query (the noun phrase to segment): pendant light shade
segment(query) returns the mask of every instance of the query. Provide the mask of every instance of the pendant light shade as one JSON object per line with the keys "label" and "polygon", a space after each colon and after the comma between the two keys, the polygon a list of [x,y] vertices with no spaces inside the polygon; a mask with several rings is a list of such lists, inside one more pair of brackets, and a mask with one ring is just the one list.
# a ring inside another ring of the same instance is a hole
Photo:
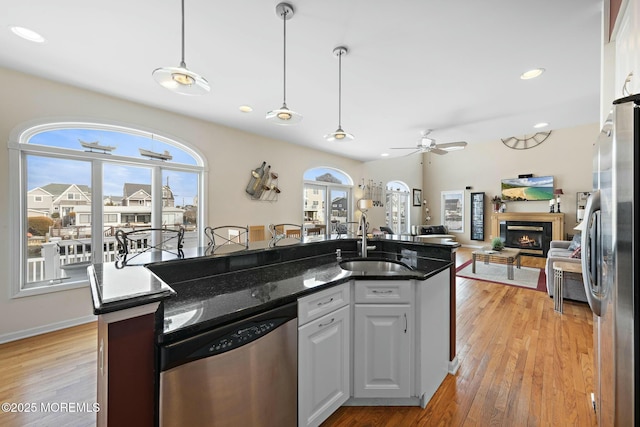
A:
{"label": "pendant light shade", "polygon": [[353,135],[346,132],[342,129],[341,122],[341,62],[342,56],[348,54],[348,49],[343,46],[339,46],[334,49],[333,52],[338,58],[339,64],[339,71],[338,75],[339,79],[338,114],[338,129],[335,131],[325,136],[326,141],[349,141],[354,139]]}
{"label": "pendant light shade", "polygon": [[286,102],[286,21],[292,18],[294,14],[294,9],[289,3],[281,3],[276,6],[276,13],[283,21],[284,37],[283,74],[283,102],[282,107],[268,112],[266,115],[266,119],[274,124],[285,125],[292,125],[298,123],[303,119],[302,115],[288,108]]}
{"label": "pendant light shade", "polygon": [[185,61],[184,46],[185,34],[184,15],[184,0],[182,0],[182,55],[179,67],[165,67],[159,68],[153,71],[153,78],[162,86],[174,92],[187,95],[200,95],[208,93],[211,90],[209,84],[205,78],[187,69]]}

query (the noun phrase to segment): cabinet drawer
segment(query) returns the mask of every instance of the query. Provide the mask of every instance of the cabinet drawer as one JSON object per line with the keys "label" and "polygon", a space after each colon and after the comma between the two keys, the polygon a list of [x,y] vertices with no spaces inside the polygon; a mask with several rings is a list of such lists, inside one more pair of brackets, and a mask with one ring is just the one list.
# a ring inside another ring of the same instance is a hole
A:
{"label": "cabinet drawer", "polygon": [[381,280],[379,281],[356,281],[355,286],[355,302],[358,303],[411,303],[413,300],[413,281],[387,281]]}
{"label": "cabinet drawer", "polygon": [[344,283],[299,299],[298,302],[298,325],[300,326],[310,321],[317,319],[330,312],[350,303],[350,283]]}

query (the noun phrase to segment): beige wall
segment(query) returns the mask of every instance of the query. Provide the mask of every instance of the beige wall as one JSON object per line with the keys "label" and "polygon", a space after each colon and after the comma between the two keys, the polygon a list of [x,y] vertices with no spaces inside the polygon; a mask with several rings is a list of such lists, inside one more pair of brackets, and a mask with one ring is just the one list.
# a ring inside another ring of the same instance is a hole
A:
{"label": "beige wall", "polygon": [[[208,224],[268,224],[272,222],[301,222],[302,174],[306,169],[316,166],[335,167],[349,174],[358,185],[362,179],[385,183],[391,180],[401,180],[411,188],[422,188],[433,214],[431,224],[439,223],[439,191],[462,189],[469,184],[476,191],[485,191],[489,197],[499,191],[500,179],[526,173],[541,175],[552,174],[567,194],[562,201],[568,215],[567,225],[573,227],[575,192],[591,188],[591,145],[597,133],[598,125],[556,131],[541,147],[521,152],[507,149],[498,141],[469,145],[466,150],[444,156],[410,156],[364,163],[198,120],[0,68],[0,88],[3,94],[3,111],[0,117],[0,136],[7,142],[11,131],[29,121],[61,117],[112,122],[141,128],[179,139],[196,147],[208,159]],[[8,152],[6,148],[0,151],[0,170],[6,175],[0,181],[0,215],[5,220],[0,222],[0,342],[62,327],[91,318],[92,310],[90,295],[87,288],[14,299],[10,298],[9,265],[13,260],[8,231],[10,213],[7,202],[9,193]],[[250,171],[265,159],[278,174],[281,192],[276,203],[251,201],[244,194]],[[368,214],[370,224],[376,228],[384,223],[384,207],[374,207]],[[547,210],[549,205],[544,202],[523,204],[509,204],[509,210]],[[411,208],[411,224],[422,224],[421,208]],[[468,225],[465,234],[459,238],[462,243],[468,242]],[[355,190],[355,199],[363,195]]]}
{"label": "beige wall", "polygon": [[[499,140],[475,144],[469,144],[465,150],[441,156],[426,153],[424,164],[424,195],[432,212],[430,224],[441,224],[440,201],[441,191],[461,190],[465,192],[465,201],[464,233],[455,236],[460,243],[472,245],[482,245],[482,242],[470,240],[469,208],[471,192],[485,192],[485,241],[490,241],[489,215],[493,211],[489,201],[494,195],[499,195],[501,179],[517,177],[522,174],[532,174],[536,176],[554,175],[554,187],[563,189],[564,194],[561,199],[561,209],[565,214],[565,232],[576,226],[576,192],[589,191],[592,187],[592,146],[599,132],[598,123],[569,129],[553,130],[549,138],[539,146],[525,150],[516,150],[508,148]],[[516,212],[549,212],[549,201],[507,202],[507,211]],[[469,185],[472,190],[464,190]]]}
{"label": "beige wall", "polygon": [[[381,181],[384,189],[389,181],[401,181],[408,185],[410,189],[416,188],[420,189],[422,185],[422,158],[420,154],[410,156],[406,156],[390,159],[386,159],[368,162],[363,165],[363,177],[366,183],[369,179],[373,179],[379,184]],[[367,219],[371,228],[377,228],[385,224],[385,212],[386,206],[372,207],[367,213]],[[420,207],[412,207],[410,211],[409,224],[421,224]],[[385,198],[383,193],[382,200],[384,206]],[[359,184],[363,181],[361,179],[355,183]],[[357,198],[362,194],[356,193]]]}
{"label": "beige wall", "polygon": [[[3,98],[3,111],[0,117],[0,137],[4,140],[5,148],[0,151],[0,169],[4,175],[0,181],[1,218],[0,225],[0,342],[14,338],[68,325],[79,319],[86,320],[93,314],[89,290],[85,288],[14,299],[10,298],[9,265],[13,260],[8,231],[10,213],[7,202],[9,195],[8,151],[6,145],[12,130],[30,121],[61,117],[114,122],[153,131],[169,136],[178,136],[181,140],[194,146],[207,158],[209,170],[208,189],[208,224],[268,224],[272,222],[285,222],[300,223],[302,215],[302,173],[312,166],[330,166],[343,170],[357,180],[362,176],[362,163],[334,155],[262,137],[226,127],[160,110],[0,68],[0,88]],[[264,160],[279,174],[279,186],[282,191],[275,203],[253,201],[246,197],[244,190],[249,179],[249,172]]]}

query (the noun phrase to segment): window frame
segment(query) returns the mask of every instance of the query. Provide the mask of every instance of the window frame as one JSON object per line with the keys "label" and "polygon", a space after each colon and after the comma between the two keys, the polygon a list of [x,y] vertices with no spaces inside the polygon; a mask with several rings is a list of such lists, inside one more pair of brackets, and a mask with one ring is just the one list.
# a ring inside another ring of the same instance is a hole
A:
{"label": "window frame", "polygon": [[[12,247],[17,248],[18,262],[10,262],[11,298],[17,298],[85,287],[89,284],[89,279],[24,289],[27,284],[24,265],[26,253],[26,241],[22,237],[27,225],[27,202],[28,198],[26,156],[33,155],[45,157],[84,161],[91,163],[91,178],[92,196],[91,200],[92,232],[93,259],[102,259],[103,251],[102,231],[104,222],[103,183],[103,165],[107,163],[147,167],[152,171],[152,186],[154,199],[160,201],[152,206],[152,227],[160,229],[162,218],[162,172],[165,170],[189,172],[198,174],[198,224],[204,224],[207,218],[208,170],[206,159],[200,151],[180,138],[153,130],[101,120],[81,121],[62,118],[51,118],[47,120],[36,120],[25,123],[13,129],[8,142],[9,156],[9,237]],[[29,144],[29,140],[37,134],[49,131],[74,128],[81,129],[91,129],[122,133],[154,139],[175,147],[187,153],[195,159],[196,165],[163,162],[156,160],[101,153],[34,144]],[[203,227],[198,227],[198,245],[202,247],[204,240]]]}
{"label": "window frame", "polygon": [[[411,189],[404,181],[396,180],[391,180],[386,183],[385,188],[385,218],[386,226],[392,229],[397,234],[410,234],[411,220]],[[405,229],[401,231],[399,222],[396,227],[390,221],[392,217],[391,205],[388,201],[390,197],[397,199],[398,204],[403,203],[405,204]],[[398,190],[389,189],[390,184],[397,184],[403,187],[403,190],[398,191]],[[400,197],[405,200],[400,201]]]}
{"label": "window frame", "polygon": [[[324,200],[322,201],[325,212],[325,235],[331,238],[331,214],[332,210],[331,191],[347,191],[347,203],[348,217],[351,222],[355,216],[354,189],[353,180],[349,174],[337,168],[324,166],[316,166],[305,170],[303,174],[303,183],[301,220],[304,228],[305,220],[305,193],[307,189],[313,190],[313,194],[319,194],[319,187],[323,187],[325,194]],[[304,179],[306,173],[316,169],[334,171],[342,175],[351,182],[347,184],[340,184],[331,182],[314,180],[308,180]]]}

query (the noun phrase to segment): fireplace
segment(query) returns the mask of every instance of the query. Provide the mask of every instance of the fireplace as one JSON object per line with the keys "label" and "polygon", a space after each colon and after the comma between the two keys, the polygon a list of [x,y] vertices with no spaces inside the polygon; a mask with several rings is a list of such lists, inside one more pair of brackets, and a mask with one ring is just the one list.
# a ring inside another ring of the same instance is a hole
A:
{"label": "fireplace", "polygon": [[500,236],[504,243],[505,247],[515,248],[520,249],[522,253],[533,256],[546,257],[552,238],[552,223],[539,221],[500,221]]}

